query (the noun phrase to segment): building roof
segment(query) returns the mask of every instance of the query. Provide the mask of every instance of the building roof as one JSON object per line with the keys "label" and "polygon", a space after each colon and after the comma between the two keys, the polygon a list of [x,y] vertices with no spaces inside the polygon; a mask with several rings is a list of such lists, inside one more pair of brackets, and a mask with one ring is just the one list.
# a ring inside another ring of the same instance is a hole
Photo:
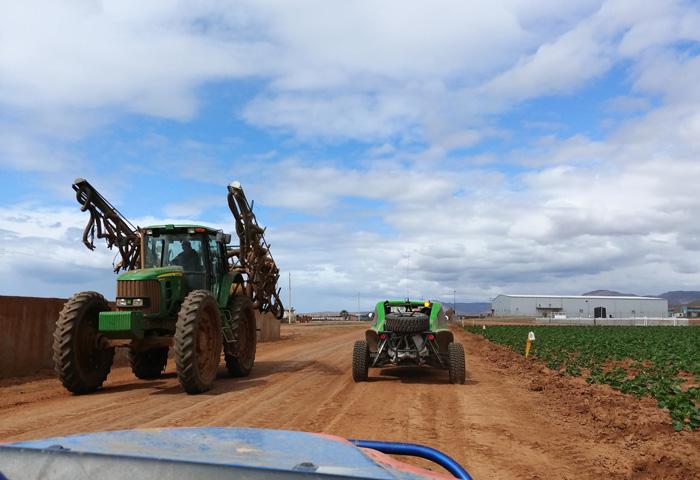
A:
{"label": "building roof", "polygon": [[608,299],[613,300],[617,299],[628,300],[666,300],[659,297],[625,296],[595,296],[573,295],[538,295],[516,294],[501,294],[497,296],[521,298],[556,298],[579,299]]}
{"label": "building roof", "polygon": [[692,302],[690,302],[687,306],[687,308],[694,309],[699,309],[700,307],[700,300],[696,300]]}

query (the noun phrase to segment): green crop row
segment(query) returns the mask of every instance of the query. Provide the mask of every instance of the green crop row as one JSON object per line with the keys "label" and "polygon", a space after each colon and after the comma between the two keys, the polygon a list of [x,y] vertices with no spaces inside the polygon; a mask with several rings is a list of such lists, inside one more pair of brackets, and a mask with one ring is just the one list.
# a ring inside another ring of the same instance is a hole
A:
{"label": "green crop row", "polygon": [[561,326],[491,326],[484,329],[480,327],[468,327],[468,331],[483,336],[492,342],[508,346],[518,352],[523,353],[528,332],[534,331],[536,339],[531,348],[530,355],[543,362],[550,368],[572,376],[586,375],[588,383],[607,384],[625,393],[633,394],[638,398],[649,396],[655,398],[660,408],[669,410],[673,426],[676,430],[700,428],[700,354],[700,327],[647,327],[619,326],[615,327]]}

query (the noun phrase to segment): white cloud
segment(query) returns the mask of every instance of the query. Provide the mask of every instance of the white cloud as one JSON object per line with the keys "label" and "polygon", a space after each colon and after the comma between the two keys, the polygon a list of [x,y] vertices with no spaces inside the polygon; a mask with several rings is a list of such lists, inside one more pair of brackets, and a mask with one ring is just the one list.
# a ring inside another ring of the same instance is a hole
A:
{"label": "white cloud", "polygon": [[0,166],[11,169],[33,171],[50,172],[54,173],[61,170],[70,164],[75,162],[76,158],[71,154],[60,149],[53,149],[49,146],[11,129],[0,130]]}
{"label": "white cloud", "polygon": [[607,108],[609,111],[626,113],[633,112],[637,112],[647,110],[651,107],[651,102],[646,98],[630,96],[620,96],[610,99],[607,103]]}
{"label": "white cloud", "polygon": [[176,218],[188,217],[195,218],[202,215],[203,212],[214,207],[219,207],[224,201],[225,197],[223,193],[224,190],[222,186],[222,195],[216,196],[200,196],[183,201],[164,205],[162,209],[165,216]]}
{"label": "white cloud", "polygon": [[[0,105],[31,114],[50,125],[79,123],[84,130],[118,112],[131,112],[186,121],[198,111],[197,89],[204,84],[225,79],[255,78],[268,87],[243,108],[243,118],[257,125],[282,129],[305,138],[380,140],[396,136],[434,140],[464,130],[465,124],[479,125],[481,113],[502,110],[514,101],[540,95],[570,92],[601,74],[622,58],[637,60],[679,40],[697,40],[700,15],[687,4],[671,1],[657,2],[642,9],[630,1],[543,2],[499,1],[477,2],[443,1],[430,3],[398,1],[383,2],[265,1],[180,3],[160,2],[144,7],[141,3],[105,0],[66,3],[39,1],[6,4],[0,22],[2,45],[0,52]],[[639,88],[655,89],[657,80],[642,77]],[[90,122],[81,121],[81,113],[95,117]]]}
{"label": "white cloud", "polygon": [[231,44],[216,37],[198,34],[193,28],[193,21],[208,21],[212,12],[204,12],[171,2],[145,7],[138,2],[71,2],[29,1],[20,3],[5,3],[0,21],[2,48],[0,52],[0,101],[13,107],[41,111],[66,108],[99,109],[111,106],[133,112],[178,119],[188,118],[195,112],[197,104],[194,88],[203,82],[229,77],[244,76],[255,72],[255,60],[265,54],[264,45],[243,41]]}
{"label": "white cloud", "polygon": [[567,93],[583,85],[589,80],[600,75],[612,65],[613,59],[604,42],[597,38],[588,23],[584,23],[575,29],[568,31],[554,41],[540,46],[534,54],[523,58],[512,68],[501,74],[486,84],[482,90],[483,94],[503,101],[514,100],[552,94]]}
{"label": "white cloud", "polygon": [[[331,206],[327,212],[317,210],[318,220],[310,220],[296,232],[274,231],[276,255],[286,268],[305,280],[297,285],[298,297],[316,299],[328,308],[344,298],[350,305],[356,289],[369,298],[373,294],[404,296],[407,289],[434,299],[456,287],[460,298],[485,299],[502,292],[579,294],[597,288],[610,288],[652,295],[674,289],[695,289],[700,282],[700,268],[693,263],[700,235],[694,213],[700,209],[700,200],[691,186],[700,181],[697,137],[693,136],[697,108],[662,107],[625,123],[606,139],[593,141],[581,135],[562,139],[551,137],[545,150],[540,150],[539,168],[514,177],[466,168],[448,172],[443,166],[424,176],[415,172],[404,178],[389,170],[324,166],[318,176],[314,168],[289,162],[278,165],[286,177],[295,176],[295,191],[315,193],[314,202]],[[363,197],[379,199],[372,223],[348,222],[337,217],[344,194],[358,185],[366,185]],[[319,299],[313,292],[322,284],[313,280],[318,265],[332,264],[342,282],[332,285],[333,296]],[[260,197],[265,204],[308,211],[311,202],[271,194]],[[411,266],[408,285],[405,272],[408,254]],[[427,192],[418,188],[422,178],[428,179]],[[393,196],[403,187],[403,198]],[[342,223],[328,227],[335,219]]]}
{"label": "white cloud", "polygon": [[[275,151],[240,159],[220,170],[217,149],[184,139],[167,146],[168,140],[150,134],[151,148],[165,154],[156,160],[188,177],[222,184],[223,173],[235,172],[244,181],[248,194],[285,220],[267,231],[280,266],[295,273],[302,306],[328,309],[356,296],[403,296],[406,291],[435,298],[457,288],[460,298],[483,299],[504,291],[578,293],[603,286],[650,294],[673,288],[696,288],[700,275],[691,263],[700,235],[694,216],[700,205],[693,188],[700,180],[700,86],[700,61],[695,53],[700,30],[696,4],[661,0],[640,8],[638,2],[420,2],[249,2],[147,3],[107,1],[68,3],[32,2],[4,4],[0,25],[0,104],[4,129],[0,137],[0,165],[6,169],[48,172],[59,177],[84,164],[75,141],[121,120],[126,112],[187,122],[198,114],[198,89],[214,81],[253,79],[260,90],[238,110],[248,123],[290,134],[277,138],[337,143],[350,139],[370,142],[367,157],[352,165],[311,149],[289,157]],[[102,248],[92,254],[79,245],[80,231],[87,218],[75,208],[14,204],[0,207],[3,293],[18,291],[10,279],[26,265],[44,287],[63,270],[90,272],[73,287],[86,287],[110,267],[111,255]],[[530,143],[514,142],[492,114],[506,115],[515,103],[531,98],[575,93],[613,68],[622,67],[630,91],[616,92],[607,105],[615,113],[637,115],[612,124],[603,134],[566,133],[568,118],[525,119],[528,125],[553,131]],[[205,213],[227,215],[222,197],[181,200],[163,207],[165,219],[141,216],[134,223],[182,222]],[[513,150],[456,157],[450,154],[476,145],[485,139],[506,139]],[[113,173],[108,184],[116,193],[124,179]],[[123,168],[138,172],[144,166],[132,163]]]}
{"label": "white cloud", "polygon": [[391,136],[400,131],[409,130],[418,120],[418,113],[403,97],[381,96],[358,94],[329,94],[323,95],[284,94],[268,97],[258,97],[245,108],[243,115],[246,120],[254,124],[270,127],[286,129],[292,127],[298,135],[309,138],[317,136],[340,139],[380,140]]}

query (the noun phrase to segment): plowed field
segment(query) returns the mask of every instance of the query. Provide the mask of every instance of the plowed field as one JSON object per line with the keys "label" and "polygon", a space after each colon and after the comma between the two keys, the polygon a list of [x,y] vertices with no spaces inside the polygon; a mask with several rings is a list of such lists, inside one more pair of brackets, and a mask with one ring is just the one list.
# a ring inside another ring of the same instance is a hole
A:
{"label": "plowed field", "polygon": [[412,369],[370,370],[370,382],[353,384],[350,369],[353,341],[361,337],[365,324],[283,326],[281,341],[259,344],[254,372],[246,379],[227,379],[223,369],[214,390],[194,397],[181,393],[171,361],[164,378],[154,381],[136,380],[127,367],[114,368],[101,392],[83,397],[66,393],[53,377],[1,381],[0,386],[0,440],[8,441],[101,430],[177,426],[241,426],[289,429],[330,433],[348,437],[416,442],[442,449],[466,466],[476,479],[698,478],[700,470],[700,432],[674,432],[666,414],[650,399],[637,400],[603,385],[587,385],[583,379],[564,377],[480,337],[455,331],[467,352],[467,384],[450,386],[444,371]]}

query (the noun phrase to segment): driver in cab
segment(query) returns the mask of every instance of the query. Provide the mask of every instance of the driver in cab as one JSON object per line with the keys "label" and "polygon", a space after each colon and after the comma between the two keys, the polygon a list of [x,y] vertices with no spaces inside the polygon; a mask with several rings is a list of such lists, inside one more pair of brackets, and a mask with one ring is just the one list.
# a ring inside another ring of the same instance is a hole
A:
{"label": "driver in cab", "polygon": [[181,265],[185,271],[201,271],[201,260],[198,252],[193,249],[189,240],[183,240],[181,243],[183,251],[174,258],[172,262],[173,265]]}

